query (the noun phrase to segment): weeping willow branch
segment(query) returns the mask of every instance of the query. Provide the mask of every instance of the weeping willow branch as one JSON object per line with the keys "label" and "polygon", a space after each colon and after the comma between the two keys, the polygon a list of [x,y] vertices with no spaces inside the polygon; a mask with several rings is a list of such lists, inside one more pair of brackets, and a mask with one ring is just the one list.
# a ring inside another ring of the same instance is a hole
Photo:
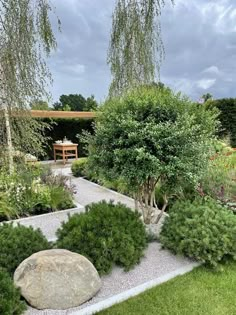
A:
{"label": "weeping willow branch", "polygon": [[[39,124],[30,120],[27,104],[33,99],[37,98],[48,97],[47,89],[52,80],[51,75],[46,64],[45,59],[56,46],[56,42],[50,22],[49,15],[53,9],[48,0],[0,0],[0,108],[0,112],[5,114],[1,119],[0,132],[1,136],[0,145],[8,147],[9,161],[13,160],[10,156],[12,152],[11,144],[15,146],[24,140],[28,145],[32,144],[35,151],[35,145],[40,146],[41,141],[36,142],[39,128]],[[11,119],[11,111],[20,110],[27,118],[27,125],[17,122],[17,118]],[[32,141],[32,136],[36,137]],[[60,21],[58,21],[60,28]]]}
{"label": "weeping willow branch", "polygon": [[[118,95],[128,88],[134,87],[140,84],[149,84],[153,82],[156,76],[159,77],[161,63],[164,57],[164,48],[161,36],[161,30],[160,17],[162,9],[165,4],[165,0],[117,0],[115,9],[113,14],[112,21],[113,21],[107,60],[111,70],[112,78],[112,82],[110,88],[110,96],[114,95]],[[172,4],[175,1],[171,0]]]}

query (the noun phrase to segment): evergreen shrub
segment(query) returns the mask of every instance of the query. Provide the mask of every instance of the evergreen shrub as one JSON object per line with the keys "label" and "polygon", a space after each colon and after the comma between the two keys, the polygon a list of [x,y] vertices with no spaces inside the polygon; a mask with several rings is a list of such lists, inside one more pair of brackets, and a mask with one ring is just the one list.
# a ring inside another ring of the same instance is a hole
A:
{"label": "evergreen shrub", "polygon": [[67,249],[85,256],[92,262],[100,274],[105,274],[111,271],[113,264],[121,265],[126,270],[128,270],[140,261],[147,243],[147,237],[144,225],[140,219],[139,214],[133,211],[121,203],[116,205],[111,202],[102,201],[100,202],[91,204],[86,207],[86,213],[82,213],[71,216],[67,222],[63,224],[61,228],[57,232],[58,239],[57,243],[57,247]]}
{"label": "evergreen shrub", "polygon": [[0,270],[0,314],[3,315],[21,315],[26,310],[26,306],[25,302],[21,301],[20,298],[20,291],[16,288],[15,287],[13,281],[9,275],[6,271]]}
{"label": "evergreen shrub", "polygon": [[39,229],[35,230],[31,227],[27,227],[19,225],[14,227],[12,223],[3,223],[0,227],[0,268],[7,270],[11,274],[13,274],[15,270],[21,262],[30,256],[34,253],[43,250],[50,249],[50,245],[45,237]]}
{"label": "evergreen shrub", "polygon": [[210,199],[197,199],[194,201],[180,201],[175,203],[171,209],[163,225],[160,237],[161,242],[165,248],[167,248],[178,254],[182,254],[188,257],[193,258],[201,262],[214,267],[227,256],[230,256],[236,259],[236,217],[233,212],[223,207],[215,201]]}

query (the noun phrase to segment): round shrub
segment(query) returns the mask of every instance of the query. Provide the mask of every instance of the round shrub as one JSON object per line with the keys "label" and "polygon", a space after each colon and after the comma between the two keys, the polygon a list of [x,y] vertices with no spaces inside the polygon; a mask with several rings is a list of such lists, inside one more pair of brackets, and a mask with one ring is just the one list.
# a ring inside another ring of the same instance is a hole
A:
{"label": "round shrub", "polygon": [[48,249],[50,248],[50,244],[39,229],[35,230],[31,227],[27,227],[19,225],[15,227],[11,224],[4,223],[4,224],[0,226],[0,268],[6,269],[9,273],[13,274],[15,270],[22,261],[34,253],[39,251]]}
{"label": "round shrub", "polygon": [[85,169],[87,162],[87,158],[80,158],[80,159],[73,161],[71,169],[72,170],[72,174],[76,177],[84,176],[85,174]]}
{"label": "round shrub", "polygon": [[198,199],[193,202],[185,201],[175,203],[170,211],[170,215],[165,221],[161,232],[160,239],[163,246],[175,252],[197,260],[212,266],[216,266],[224,257],[229,256],[236,257],[236,216],[229,210],[221,206],[213,200]]}
{"label": "round shrub", "polygon": [[13,281],[10,277],[8,273],[6,271],[0,270],[0,314],[3,315],[18,315],[23,314],[23,313],[26,309],[26,304],[22,301],[20,299],[20,294],[19,290],[15,288]]}
{"label": "round shrub", "polygon": [[138,213],[134,212],[123,204],[119,204],[115,205],[111,202],[101,201],[102,202],[90,204],[86,208],[86,213],[76,214],[69,218],[68,222],[63,223],[62,228],[57,231],[58,240],[57,247],[67,249],[85,256],[94,264],[100,274],[105,274],[111,271],[113,264],[121,265],[126,270],[128,270],[140,261],[147,243],[147,237],[144,225],[140,219]]}

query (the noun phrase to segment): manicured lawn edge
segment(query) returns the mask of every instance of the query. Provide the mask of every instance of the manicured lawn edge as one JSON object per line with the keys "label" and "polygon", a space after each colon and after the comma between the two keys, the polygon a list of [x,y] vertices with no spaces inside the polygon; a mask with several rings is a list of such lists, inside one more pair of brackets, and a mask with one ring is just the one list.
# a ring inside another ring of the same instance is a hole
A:
{"label": "manicured lawn edge", "polygon": [[71,315],[87,315],[94,314],[98,312],[106,309],[114,305],[122,302],[129,299],[130,298],[138,295],[141,293],[145,292],[145,291],[154,287],[170,280],[176,277],[177,276],[183,275],[191,271],[195,268],[199,266],[200,264],[196,262],[194,262],[189,266],[185,266],[178,269],[165,275],[149,281],[142,284],[133,288],[116,295],[90,306],[89,306],[77,311],[71,312]]}

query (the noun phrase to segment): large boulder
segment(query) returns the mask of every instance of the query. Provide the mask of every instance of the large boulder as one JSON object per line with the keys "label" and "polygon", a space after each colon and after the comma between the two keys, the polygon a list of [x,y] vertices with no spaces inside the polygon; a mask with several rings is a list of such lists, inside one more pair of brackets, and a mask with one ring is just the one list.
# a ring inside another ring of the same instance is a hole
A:
{"label": "large boulder", "polygon": [[38,252],[32,255],[21,263],[16,270],[14,276],[14,282],[16,286],[20,288],[22,296],[25,298],[30,305],[38,309],[66,309],[78,306],[93,297],[101,287],[101,281],[97,272],[97,271],[91,262],[83,256],[66,250],[58,249],[52,249]]}

